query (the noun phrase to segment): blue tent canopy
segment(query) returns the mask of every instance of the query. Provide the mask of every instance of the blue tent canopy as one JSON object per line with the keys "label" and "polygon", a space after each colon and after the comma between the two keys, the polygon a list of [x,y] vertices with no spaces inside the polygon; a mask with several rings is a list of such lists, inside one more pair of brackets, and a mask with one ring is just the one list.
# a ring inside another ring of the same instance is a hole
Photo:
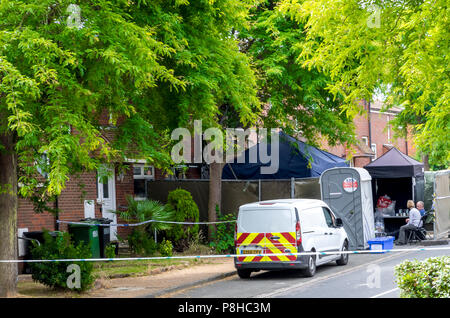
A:
{"label": "blue tent canopy", "polygon": [[[306,144],[280,131],[279,138],[279,167],[278,172],[271,174],[261,174],[261,166],[270,166],[270,162],[263,164],[260,159],[259,154],[259,149],[260,145],[265,146],[265,143],[259,143],[244,152],[245,159],[245,163],[229,163],[224,166],[222,175],[222,179],[237,179],[246,180],[269,179],[285,179],[296,178],[319,177],[322,172],[330,168],[339,167],[348,167],[347,162],[343,159],[327,152]],[[249,155],[256,146],[257,158],[256,163],[250,163]],[[267,144],[267,153],[271,155],[271,145]]]}

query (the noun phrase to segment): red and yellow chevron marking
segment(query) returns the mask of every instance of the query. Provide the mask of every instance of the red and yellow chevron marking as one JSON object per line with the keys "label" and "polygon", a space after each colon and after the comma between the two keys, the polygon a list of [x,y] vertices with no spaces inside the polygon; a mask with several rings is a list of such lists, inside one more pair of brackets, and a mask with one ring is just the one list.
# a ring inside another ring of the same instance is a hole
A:
{"label": "red and yellow chevron marking", "polygon": [[[265,238],[265,233],[237,233],[237,247],[241,246],[256,245],[260,246],[263,250],[264,249],[266,239]],[[261,261],[262,257],[260,256],[248,256],[244,257],[238,257],[238,261],[243,262],[257,262]],[[240,250],[238,247],[237,252],[237,254],[240,254]],[[262,249],[261,253],[263,253]]]}
{"label": "red and yellow chevron marking", "polygon": [[248,256],[238,257],[238,262],[257,262],[286,261],[296,261],[296,255],[269,255],[273,254],[287,253],[284,251],[287,249],[292,253],[297,253],[297,250],[295,236],[295,232],[283,232],[281,233],[237,233],[237,254],[241,254],[239,247],[241,246],[256,245],[263,248],[262,256]]}

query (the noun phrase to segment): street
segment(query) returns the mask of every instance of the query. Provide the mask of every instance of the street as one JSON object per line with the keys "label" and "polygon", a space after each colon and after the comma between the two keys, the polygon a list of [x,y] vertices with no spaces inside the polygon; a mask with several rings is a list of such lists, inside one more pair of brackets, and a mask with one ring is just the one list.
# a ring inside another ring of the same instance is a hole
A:
{"label": "street", "polygon": [[421,260],[431,257],[449,255],[450,250],[427,250],[425,251],[408,251],[383,254],[364,254],[350,255],[349,262],[346,266],[338,266],[333,262],[317,268],[316,276],[310,278],[304,277],[296,271],[264,271],[253,273],[250,279],[244,280],[239,278],[235,275],[226,279],[194,288],[181,291],[176,293],[164,295],[163,297],[184,298],[398,298],[401,292],[396,286],[394,274],[394,267],[403,261],[416,259]]}

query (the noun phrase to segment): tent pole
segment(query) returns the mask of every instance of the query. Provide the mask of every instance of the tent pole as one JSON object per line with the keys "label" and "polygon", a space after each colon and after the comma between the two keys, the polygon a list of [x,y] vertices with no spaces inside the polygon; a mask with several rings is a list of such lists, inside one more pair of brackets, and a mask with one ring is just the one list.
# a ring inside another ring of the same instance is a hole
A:
{"label": "tent pole", "polygon": [[291,198],[294,199],[295,197],[295,178],[293,177],[291,177]]}

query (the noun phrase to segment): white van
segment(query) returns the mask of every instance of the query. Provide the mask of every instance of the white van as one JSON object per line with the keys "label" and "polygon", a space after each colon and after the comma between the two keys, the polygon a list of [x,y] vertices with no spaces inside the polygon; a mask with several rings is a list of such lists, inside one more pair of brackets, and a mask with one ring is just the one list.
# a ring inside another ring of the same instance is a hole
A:
{"label": "white van", "polygon": [[[348,238],[343,226],[342,220],[336,217],[326,203],[320,200],[306,199],[284,199],[277,200],[263,201],[240,206],[236,225],[235,240],[236,254],[241,255],[235,258],[235,265],[238,275],[242,278],[249,278],[252,272],[262,270],[295,269],[302,269],[306,276],[314,276],[317,266],[336,260],[338,265],[347,265],[349,253],[339,254],[289,255],[274,255],[282,253],[348,251]],[[254,256],[245,256],[251,254]]]}

